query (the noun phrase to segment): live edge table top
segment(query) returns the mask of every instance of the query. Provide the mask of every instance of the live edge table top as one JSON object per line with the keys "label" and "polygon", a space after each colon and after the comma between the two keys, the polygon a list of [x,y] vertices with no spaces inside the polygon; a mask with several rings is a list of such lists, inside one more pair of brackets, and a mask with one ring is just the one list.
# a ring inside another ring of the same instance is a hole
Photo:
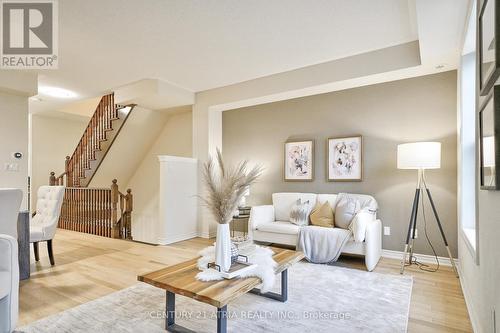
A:
{"label": "live edge table top", "polygon": [[[255,277],[227,279],[216,281],[203,282],[196,279],[196,275],[200,272],[197,266],[197,258],[156,271],[138,276],[138,280],[152,285],[156,287],[206,303],[214,306],[220,308],[226,305],[240,296],[248,292],[261,283],[260,279]],[[274,253],[273,258],[277,263],[276,275],[287,269],[292,265],[304,258],[303,252],[271,247]]]}

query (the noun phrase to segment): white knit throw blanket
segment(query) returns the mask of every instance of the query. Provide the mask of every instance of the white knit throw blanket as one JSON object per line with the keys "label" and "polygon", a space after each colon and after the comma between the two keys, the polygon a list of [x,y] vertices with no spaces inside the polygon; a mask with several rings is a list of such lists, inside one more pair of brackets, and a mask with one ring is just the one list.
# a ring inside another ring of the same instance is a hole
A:
{"label": "white knit throw blanket", "polygon": [[[240,277],[257,277],[261,279],[262,283],[261,287],[261,292],[267,292],[271,290],[275,281],[275,269],[277,264],[272,257],[274,253],[271,249],[257,245],[255,251],[248,258],[250,263],[258,265],[249,271],[244,272]],[[222,280],[223,278],[218,270],[211,268],[207,268],[207,264],[215,261],[215,246],[210,246],[198,252],[201,257],[198,261],[198,267],[201,271],[196,276],[197,280],[206,281]]]}

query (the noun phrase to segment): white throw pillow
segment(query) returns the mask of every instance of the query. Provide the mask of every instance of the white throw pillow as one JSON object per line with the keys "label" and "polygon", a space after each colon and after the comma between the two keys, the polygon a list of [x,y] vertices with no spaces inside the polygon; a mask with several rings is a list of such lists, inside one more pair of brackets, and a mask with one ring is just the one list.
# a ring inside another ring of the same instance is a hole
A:
{"label": "white throw pillow", "polygon": [[372,222],[375,218],[375,214],[367,209],[362,209],[364,210],[359,211],[353,219],[349,228],[352,231],[355,242],[362,242],[365,240],[366,230],[368,223]]}
{"label": "white throw pillow", "polygon": [[335,210],[335,226],[341,228],[345,229],[349,229],[350,224],[360,209],[360,203],[358,199],[353,196],[346,194],[340,194]]}
{"label": "white throw pillow", "polygon": [[290,222],[294,224],[299,226],[303,226],[308,225],[309,215],[311,211],[312,206],[309,200],[303,202],[299,198],[296,203],[292,206],[290,213]]}

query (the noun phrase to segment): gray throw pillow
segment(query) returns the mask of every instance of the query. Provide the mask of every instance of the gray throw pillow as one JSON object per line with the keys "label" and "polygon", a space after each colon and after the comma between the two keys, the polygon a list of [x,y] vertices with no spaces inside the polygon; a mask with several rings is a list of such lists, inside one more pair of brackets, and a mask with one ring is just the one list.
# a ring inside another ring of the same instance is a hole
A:
{"label": "gray throw pillow", "polygon": [[309,216],[311,209],[311,205],[309,201],[309,200],[303,202],[299,198],[296,203],[292,206],[290,213],[290,222],[294,224],[299,226],[303,226],[308,225]]}
{"label": "gray throw pillow", "polygon": [[339,200],[338,198],[337,204],[335,210],[335,227],[343,228],[344,229],[348,229],[353,219],[360,209],[360,203],[358,199],[354,197],[347,194],[341,194]]}

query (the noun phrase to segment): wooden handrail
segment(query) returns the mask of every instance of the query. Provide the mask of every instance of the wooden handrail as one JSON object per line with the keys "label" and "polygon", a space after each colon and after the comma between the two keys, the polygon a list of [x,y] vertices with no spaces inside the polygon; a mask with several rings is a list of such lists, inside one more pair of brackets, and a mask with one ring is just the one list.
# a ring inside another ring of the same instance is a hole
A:
{"label": "wooden handrail", "polygon": [[127,189],[127,195],[124,195],[119,191],[117,182],[115,178],[109,188],[70,187],[66,187],[59,223],[59,228],[82,232],[107,237],[114,238],[131,239],[130,225],[131,226],[132,200],[131,190]]}

